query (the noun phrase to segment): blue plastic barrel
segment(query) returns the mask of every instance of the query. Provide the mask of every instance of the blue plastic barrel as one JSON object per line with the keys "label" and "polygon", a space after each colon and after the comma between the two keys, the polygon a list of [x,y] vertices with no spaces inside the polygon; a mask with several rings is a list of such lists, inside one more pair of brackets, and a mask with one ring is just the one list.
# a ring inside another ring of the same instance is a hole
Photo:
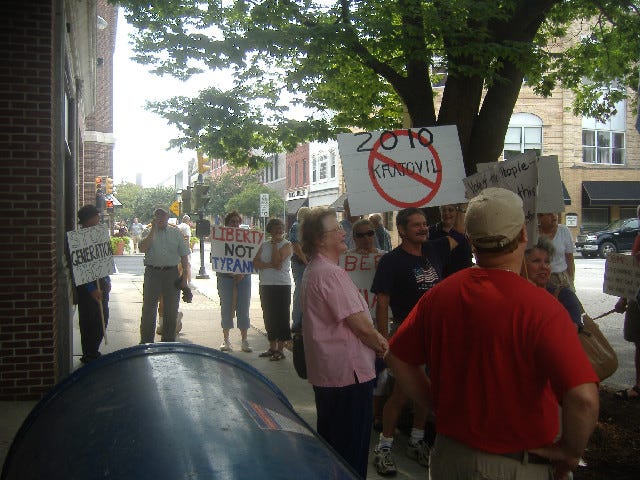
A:
{"label": "blue plastic barrel", "polygon": [[282,392],[262,374],[241,360],[215,350],[183,343],[136,346],[107,355],[76,371],[57,386],[37,404],[18,431],[6,458],[1,478],[15,480],[42,479],[137,479],[355,479],[357,475],[309,426],[294,410]]}

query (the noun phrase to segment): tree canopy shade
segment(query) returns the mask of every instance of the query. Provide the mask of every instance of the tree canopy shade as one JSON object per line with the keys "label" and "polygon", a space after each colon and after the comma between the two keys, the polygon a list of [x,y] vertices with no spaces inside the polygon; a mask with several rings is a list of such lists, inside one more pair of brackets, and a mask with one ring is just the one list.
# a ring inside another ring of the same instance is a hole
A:
{"label": "tree canopy shade", "polygon": [[[194,98],[178,97],[148,105],[178,127],[182,136],[172,141],[173,146],[200,149],[213,158],[223,158],[235,164],[256,165],[263,155],[291,149],[298,143],[314,139],[323,141],[351,127],[369,130],[456,124],[467,172],[474,173],[476,163],[494,161],[499,157],[510,117],[524,79],[541,95],[550,95],[557,85],[576,91],[576,112],[602,117],[608,115],[627,88],[637,88],[640,27],[640,0],[323,0],[188,0],[176,1],[117,0],[127,11],[126,17],[138,30],[135,36],[136,61],[154,66],[156,73],[186,77],[204,69],[225,70],[233,79],[233,86],[225,91],[213,86]],[[433,83],[444,80],[440,108],[436,113]],[[307,118],[296,118],[287,106],[291,104],[307,107]]]}

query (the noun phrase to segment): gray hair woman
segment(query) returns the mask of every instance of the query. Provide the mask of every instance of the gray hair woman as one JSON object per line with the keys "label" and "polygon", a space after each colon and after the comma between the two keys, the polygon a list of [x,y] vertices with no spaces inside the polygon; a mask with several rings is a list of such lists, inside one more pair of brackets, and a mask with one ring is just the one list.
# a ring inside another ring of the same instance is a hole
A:
{"label": "gray hair woman", "polygon": [[369,446],[372,424],[372,399],[375,375],[374,363],[376,354],[382,357],[389,348],[386,339],[374,329],[368,306],[344,269],[338,266],[340,254],[346,252],[345,234],[332,209],[314,207],[301,225],[303,252],[310,258],[303,280],[302,291],[303,331],[308,380],[314,387],[317,415],[317,431],[362,477],[366,478]]}
{"label": "gray hair woman", "polygon": [[540,236],[537,243],[525,251],[525,269],[526,277],[539,287],[545,288],[559,300],[568,312],[572,320],[580,330],[582,326],[582,315],[583,309],[579,300],[573,291],[569,287],[552,285],[549,282],[551,275],[551,258],[553,257],[555,250],[551,241],[546,236]]}

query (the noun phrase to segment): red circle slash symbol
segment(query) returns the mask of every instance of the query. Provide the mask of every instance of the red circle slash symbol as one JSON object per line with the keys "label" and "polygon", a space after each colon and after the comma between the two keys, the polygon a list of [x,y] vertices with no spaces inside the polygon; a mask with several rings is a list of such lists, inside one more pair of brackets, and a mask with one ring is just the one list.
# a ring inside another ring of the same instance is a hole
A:
{"label": "red circle slash symbol", "polygon": [[[428,148],[432,156],[433,160],[432,164],[433,168],[431,173],[436,175],[435,180],[431,180],[423,176],[418,172],[409,170],[401,164],[386,155],[380,151],[381,145],[384,135],[375,142],[368,159],[369,175],[373,185],[377,192],[386,200],[390,203],[401,208],[420,207],[429,202],[438,193],[442,180],[442,167],[439,155],[431,143],[425,146],[419,142],[420,138],[418,133],[411,131],[410,134],[417,141],[412,143]],[[410,178],[424,185],[427,189],[428,193],[424,197],[414,201],[403,201],[393,197],[383,189],[375,173],[374,164],[376,159],[392,168],[405,178]],[[409,130],[397,130],[392,133],[397,136],[409,136]]]}

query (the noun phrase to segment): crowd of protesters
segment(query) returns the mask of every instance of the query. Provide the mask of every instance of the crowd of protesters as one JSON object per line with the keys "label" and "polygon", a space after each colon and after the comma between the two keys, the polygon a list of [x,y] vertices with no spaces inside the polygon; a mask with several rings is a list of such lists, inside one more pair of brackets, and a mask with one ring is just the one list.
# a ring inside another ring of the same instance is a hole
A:
{"label": "crowd of protesters", "polygon": [[[223,332],[222,352],[234,350],[230,334],[235,325],[241,333],[240,350],[252,353],[248,340],[251,274],[258,273],[260,300],[269,345],[260,356],[276,361],[286,358],[285,349],[293,333],[303,337],[308,382],[313,386],[317,413],[317,432],[365,479],[370,456],[379,475],[396,474],[393,444],[401,414],[410,410],[412,419],[405,454],[430,470],[430,479],[493,477],[496,471],[504,478],[567,478],[577,465],[598,417],[597,378],[578,340],[582,310],[573,285],[575,269],[563,226],[557,224],[557,214],[538,215],[539,241],[529,246],[522,200],[508,189],[488,188],[465,204],[440,205],[440,222],[429,226],[423,209],[404,208],[396,214],[397,245],[395,249],[381,214],[353,215],[346,199],[341,222],[333,209],[302,207],[287,234],[283,220],[270,219],[252,262],[252,273],[216,273]],[[164,300],[163,341],[175,341],[180,289],[187,287],[190,273],[188,240],[178,227],[169,226],[167,209],[156,208],[152,225],[142,230],[133,222],[134,248],[146,255],[140,342],[153,342],[158,301]],[[83,353],[88,362],[98,357],[102,329],[87,308],[97,296],[88,290],[82,316]],[[347,254],[376,259],[370,285],[358,288],[340,260]],[[224,226],[238,230],[243,219],[235,210],[225,217]],[[105,306],[104,325],[108,316],[108,280],[97,304]],[[381,433],[372,453],[369,445],[374,422]],[[91,225],[87,206],[78,215],[83,226]],[[640,390],[625,391],[627,399]],[[191,225],[187,215],[182,223]]]}

